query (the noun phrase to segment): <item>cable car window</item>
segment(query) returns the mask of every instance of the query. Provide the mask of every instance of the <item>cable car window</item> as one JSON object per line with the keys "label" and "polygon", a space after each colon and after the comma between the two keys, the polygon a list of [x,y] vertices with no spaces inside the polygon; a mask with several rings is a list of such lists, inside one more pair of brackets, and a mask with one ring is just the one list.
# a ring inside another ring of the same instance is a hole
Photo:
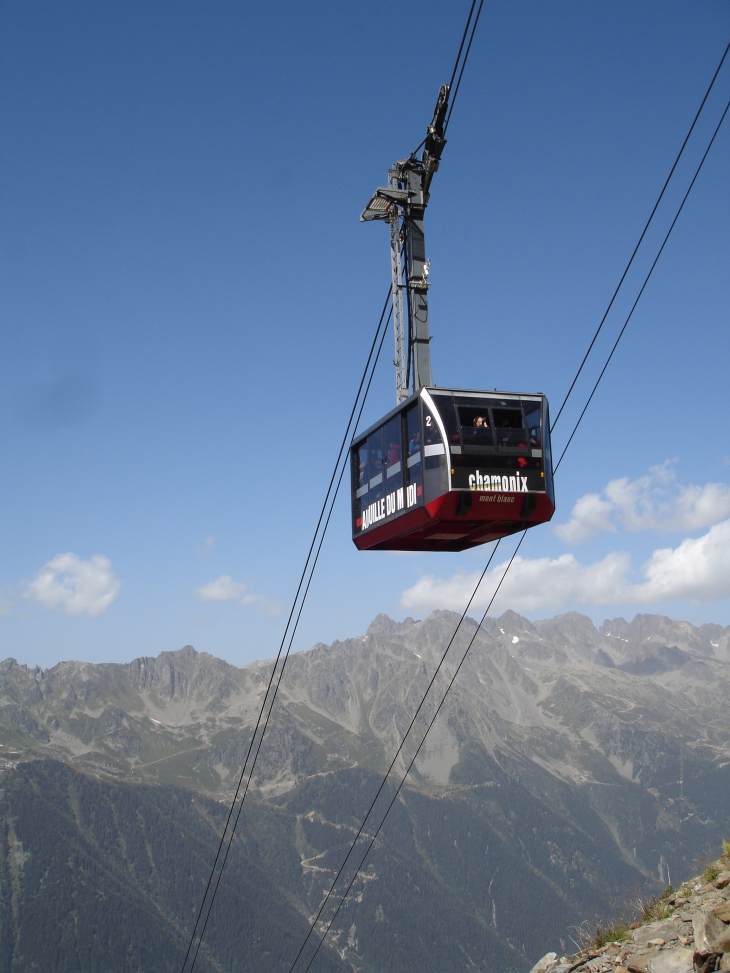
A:
{"label": "cable car window", "polygon": [[406,412],[405,421],[408,459],[406,464],[410,468],[420,461],[420,451],[421,447],[420,432],[420,426],[417,406],[415,405]]}
{"label": "cable car window", "polygon": [[382,497],[384,490],[383,480],[384,478],[383,431],[382,427],[370,435],[367,440],[368,450],[369,503],[373,503]]}
{"label": "cable car window", "polygon": [[542,444],[540,425],[541,419],[541,402],[524,402],[526,426],[528,431],[529,445],[534,448],[540,448]]}
{"label": "cable car window", "polygon": [[368,451],[367,440],[359,446],[357,453],[357,458],[358,468],[356,472],[357,485],[356,486],[356,496],[358,499],[366,495],[368,491]]}
{"label": "cable car window", "polygon": [[425,470],[436,469],[445,464],[445,451],[442,434],[435,415],[431,411],[425,404],[423,410]]}
{"label": "cable car window", "polygon": [[453,398],[450,394],[448,395],[435,393],[431,393],[443,425],[445,429],[447,438],[450,445],[460,446],[460,441],[457,421]]}
{"label": "cable car window", "polygon": [[511,408],[494,408],[492,412],[498,446],[519,447],[527,448],[527,433],[523,426],[523,417],[521,409]]}
{"label": "cable car window", "polygon": [[465,406],[459,406],[458,411],[461,429],[462,441],[464,445],[481,446],[493,446],[493,436],[488,409],[483,407]]}
{"label": "cable car window", "polygon": [[404,435],[407,456],[405,473],[406,479],[406,509],[421,503],[423,494],[422,485],[421,441],[420,424],[418,406],[414,404],[404,415],[403,419]]}
{"label": "cable car window", "polygon": [[430,450],[426,449],[426,456],[436,455],[444,452],[443,447],[443,440],[437,420],[428,407],[424,406],[423,415],[424,413],[424,445],[427,447],[432,446],[441,445],[441,450]]}
{"label": "cable car window", "polygon": [[436,416],[422,399],[424,447],[424,498],[427,503],[448,491],[448,474],[446,464],[446,450]]}
{"label": "cable car window", "polygon": [[551,501],[554,505],[555,501],[551,449],[549,409],[545,400],[544,417],[544,427],[545,431],[544,444],[544,469],[546,490]]}
{"label": "cable car window", "polygon": [[388,422],[384,428],[385,467],[386,475],[386,492],[389,493],[403,486],[402,459],[401,428],[401,416],[397,415]]}

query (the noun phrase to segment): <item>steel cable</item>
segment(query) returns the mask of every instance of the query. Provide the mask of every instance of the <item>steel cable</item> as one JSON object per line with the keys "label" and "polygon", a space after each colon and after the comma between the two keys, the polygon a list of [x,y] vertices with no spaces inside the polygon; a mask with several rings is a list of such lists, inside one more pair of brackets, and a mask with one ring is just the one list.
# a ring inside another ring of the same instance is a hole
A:
{"label": "steel cable", "polygon": [[[263,715],[269,703],[267,716],[263,724],[252,763],[223,858],[190,967],[189,973],[193,971],[231,845],[255,766],[274,702],[303,608],[345,469],[343,463],[313,562],[312,555],[327,507],[360,396],[368,371],[385,313],[391,294],[389,289],[344,436],[301,575],[284,632],[245,759],[239,780],[229,812],[182,966],[182,973],[185,971],[223,849],[233,813],[240,792]],[[355,425],[356,430],[365,403],[392,311],[391,309],[386,322]],[[450,85],[456,75],[476,0],[473,0],[453,70]],[[299,600],[300,592],[302,597],[278,679],[274,688],[274,678]],[[483,0],[481,1],[457,84],[457,92],[471,45]],[[303,594],[301,589],[309,569],[309,576]],[[453,100],[448,117],[453,109]]]}
{"label": "steel cable", "polygon": [[[391,293],[389,288],[340,448],[295,594],[292,605],[249,745],[234,796],[230,806],[215,858],[186,952],[181,971],[185,973],[204,911],[206,915],[188,973],[193,971],[225,864],[248,789],[273,704],[289,653],[329,521],[345,467],[344,463],[333,496],[332,490],[352,430],[357,428],[370,387],[392,312],[392,307],[386,318],[386,310],[390,301]],[[246,771],[261,723],[269,702],[269,711],[260,734],[253,763],[250,769],[237,814],[220,869],[218,868],[233,814],[246,775]],[[278,681],[273,689],[275,675],[291,628],[291,635]],[[218,874],[207,911],[205,907],[217,869]],[[328,505],[330,509],[320,536],[320,530]],[[313,562],[311,557],[319,536],[319,546]],[[310,577],[302,595],[302,589],[308,572]],[[353,428],[353,420],[360,401],[360,408]],[[299,608],[293,630],[292,621],[299,605]],[[360,399],[366,379],[367,384],[364,396]],[[382,336],[377,343],[382,328]]]}
{"label": "steel cable", "polygon": [[[457,85],[452,98],[451,93],[453,86],[454,79],[458,71],[461,57],[468,33],[474,9],[476,5],[476,0],[472,0],[471,6],[454,65],[449,83],[450,104],[448,114],[444,126],[444,133],[446,132],[466,64],[479,17],[483,4],[483,0],[480,0],[480,4],[464,58],[459,75]],[[410,155],[411,159],[415,158],[416,154],[423,146],[428,138],[428,133]]]}
{"label": "steel cable", "polygon": [[[484,0],[480,0],[479,7],[474,22],[471,34],[461,67],[458,80],[451,101],[449,109],[444,125],[444,136],[447,131],[464,72],[482,9]],[[474,2],[470,11],[469,20],[474,6]],[[453,82],[453,74],[452,76],[452,84]]]}
{"label": "steel cable", "polygon": [[[408,776],[429,733],[435,722],[461,668],[503,582],[518,552],[526,533],[524,531],[492,596],[458,664],[415,752],[412,757],[376,830],[372,836],[351,880],[334,913],[304,972],[308,973],[312,963],[324,941],[325,937],[346,899],[380,831]],[[423,703],[445,659],[450,647],[471,603],[479,588],[494,555],[499,545],[497,541],[463,614],[425,694],[419,709]],[[405,736],[398,753],[402,748],[406,740]],[[380,789],[384,786],[387,779],[387,774]],[[354,841],[351,850],[355,847]]]}
{"label": "steel cable", "polygon": [[591,402],[601,380],[633,315],[635,309],[648,283],[692,189],[730,107],[729,100],[717,125],[674,218],[668,230],[635,300],[585,404],[555,467],[554,471],[557,471],[568,448]]}
{"label": "steel cable", "polygon": [[[361,835],[382,791],[383,790],[424,704],[463,622],[484,576],[499,545],[499,540],[493,548],[489,558],[480,578],[465,608],[437,667],[395,754],[352,842],[349,851],[338,871],[332,884],[311,924],[310,929],[299,951],[290,968],[290,973],[292,973],[316,926],[327,903],[330,899],[354,848]],[[326,935],[326,931],[315,951],[315,956]],[[326,927],[328,931],[335,916]],[[306,969],[308,970],[314,955]]]}
{"label": "steel cable", "polygon": [[[431,720],[374,833],[371,837],[349,883],[323,933],[304,971],[308,972],[332,925],[340,911],[412,767],[448,695],[474,641],[517,555],[527,531],[524,531],[498,583],[466,649],[452,676]],[[372,801],[328,892],[310,926],[309,932],[290,969],[292,973],[324,910],[363,832],[379,796],[384,788],[420,712],[432,688],[457,634],[478,591],[499,545],[499,540],[494,547],[428,686],[375,796]],[[710,140],[686,192],[628,316],[604,365],[555,467],[556,472],[601,381],[633,313],[645,289],[700,172],[730,107],[729,101]],[[562,406],[575,385],[574,381]]]}
{"label": "steel cable", "polygon": [[[207,925],[277,693],[283,674],[342,480],[346,462],[337,474],[352,426],[352,421],[369,371],[367,386],[354,428],[355,430],[361,416],[390,319],[389,313],[372,368],[370,366],[390,296],[389,289],[307,556],[182,967],[184,973],[216,871],[263,715],[267,711],[248,776],[195,951],[189,973],[192,973]],[[307,972],[343,904],[394,802],[396,799],[475,639],[524,539],[524,532],[422,738],[355,872],[306,969]],[[329,891],[291,968],[293,970],[352,852],[378,797],[408,737],[499,545],[496,544],[403,739],[329,892]],[[554,429],[608,315],[609,311],[635,257],[712,88],[730,46],[726,47],[723,56],[637,245],[561,406],[552,427]],[[593,397],[652,273],[714,141],[730,105],[729,102],[698,167],[694,177],[639,293],[555,468],[556,472]],[[474,23],[444,128],[448,126],[483,5],[481,0]],[[473,0],[451,80],[452,85],[457,70],[476,0]],[[274,680],[285,643],[291,626],[291,632],[283,663],[275,684]],[[309,576],[302,592],[302,586],[309,571]],[[312,561],[312,552],[318,548]],[[324,517],[324,527],[319,535]],[[292,628],[292,619],[297,616]]]}
{"label": "steel cable", "polygon": [[560,408],[551,426],[551,432],[555,427],[581,373],[628,273],[679,162],[712,89],[730,48],[730,41],[726,47],[682,145],[635,247],[599,324]]}
{"label": "steel cable", "polygon": [[469,28],[474,9],[476,4],[476,0],[472,0],[471,6],[460,44],[449,83],[449,88],[450,92],[453,86],[454,79],[456,75]]}

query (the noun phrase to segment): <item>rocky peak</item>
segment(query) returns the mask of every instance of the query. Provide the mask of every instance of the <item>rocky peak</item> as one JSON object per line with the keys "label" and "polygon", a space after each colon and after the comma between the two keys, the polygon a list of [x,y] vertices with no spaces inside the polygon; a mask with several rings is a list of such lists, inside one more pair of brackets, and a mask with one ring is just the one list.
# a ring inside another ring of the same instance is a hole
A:
{"label": "rocky peak", "polygon": [[511,610],[506,610],[497,620],[499,631],[510,636],[515,636],[525,635],[538,636],[537,628],[528,620]]}
{"label": "rocky peak", "polygon": [[550,619],[542,620],[535,622],[535,628],[539,635],[559,644],[572,655],[577,658],[592,658],[593,653],[599,642],[598,633],[590,618],[577,612],[569,612]]}
{"label": "rocky peak", "polygon": [[398,623],[393,620],[385,613],[379,613],[366,630],[366,635],[387,634],[391,634],[397,627]]}
{"label": "rocky peak", "polygon": [[651,644],[659,644],[671,648],[677,648],[698,658],[723,658],[730,638],[730,627],[724,629],[717,625],[707,624],[698,628],[685,621],[671,619],[666,616],[651,614],[637,614],[631,622],[619,617],[605,621],[599,630],[601,635],[614,640],[638,645]]}

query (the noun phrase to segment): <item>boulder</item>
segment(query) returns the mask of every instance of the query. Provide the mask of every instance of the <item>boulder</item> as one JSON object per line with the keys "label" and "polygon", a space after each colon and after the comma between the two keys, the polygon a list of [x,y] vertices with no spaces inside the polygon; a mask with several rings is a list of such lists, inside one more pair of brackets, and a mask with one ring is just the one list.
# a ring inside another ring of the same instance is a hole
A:
{"label": "boulder", "polygon": [[724,869],[717,877],[714,883],[714,887],[717,889],[723,889],[730,885],[730,871]]}
{"label": "boulder", "polygon": [[719,953],[730,953],[730,926],[728,926],[712,941],[712,950]]}
{"label": "boulder", "polygon": [[693,973],[693,957],[694,953],[692,949],[680,948],[663,950],[649,960],[648,967],[648,973]]}
{"label": "boulder", "polygon": [[530,973],[545,973],[549,968],[557,965],[558,961],[558,955],[554,952],[548,952],[531,968]]}
{"label": "boulder", "polygon": [[682,924],[679,919],[674,918],[666,920],[658,921],[641,926],[632,932],[632,940],[639,945],[649,945],[650,941],[656,939],[660,939],[668,942],[678,939],[684,932]]}
{"label": "boulder", "polygon": [[696,952],[694,953],[693,964],[695,973],[715,973],[723,957],[719,954],[713,953],[707,954]]}
{"label": "boulder", "polygon": [[712,914],[706,909],[702,909],[693,915],[693,926],[695,943],[695,947],[698,952],[708,954],[714,951],[712,944],[725,930],[725,926],[717,916]]}
{"label": "boulder", "polygon": [[655,947],[651,949],[640,950],[633,954],[627,962],[627,968],[630,973],[648,973],[649,969],[649,963],[652,958],[657,955],[658,951]]}
{"label": "boulder", "polygon": [[725,923],[730,923],[730,901],[727,901],[715,907],[710,911],[716,916]]}

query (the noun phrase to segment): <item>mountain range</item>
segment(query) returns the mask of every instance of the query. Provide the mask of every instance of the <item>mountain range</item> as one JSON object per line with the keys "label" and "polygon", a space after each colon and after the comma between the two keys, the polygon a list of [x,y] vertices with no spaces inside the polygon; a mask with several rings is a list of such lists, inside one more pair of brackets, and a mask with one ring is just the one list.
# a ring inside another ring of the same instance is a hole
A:
{"label": "mountain range", "polygon": [[[599,628],[577,612],[535,623],[510,611],[480,627],[468,618],[461,627],[433,689],[381,797],[387,803],[470,640],[469,653],[406,782],[315,962],[319,970],[528,970],[547,941],[569,943],[571,927],[593,916],[605,917],[638,886],[657,890],[687,877],[700,856],[730,834],[730,627],[692,625],[652,614],[607,621]],[[271,671],[271,660],[239,668],[190,647],[123,664],[60,663],[50,670],[30,669],[9,658],[0,664],[0,814],[5,834],[0,865],[0,969],[173,970],[179,966]],[[288,660],[200,961],[202,970],[227,970],[240,965],[286,972],[379,785],[459,620],[452,612],[436,612],[423,621],[376,618],[364,635],[297,653]],[[62,959],[49,966],[55,943],[63,943]],[[34,936],[40,916],[51,933]],[[101,927],[80,920],[97,914]]]}

